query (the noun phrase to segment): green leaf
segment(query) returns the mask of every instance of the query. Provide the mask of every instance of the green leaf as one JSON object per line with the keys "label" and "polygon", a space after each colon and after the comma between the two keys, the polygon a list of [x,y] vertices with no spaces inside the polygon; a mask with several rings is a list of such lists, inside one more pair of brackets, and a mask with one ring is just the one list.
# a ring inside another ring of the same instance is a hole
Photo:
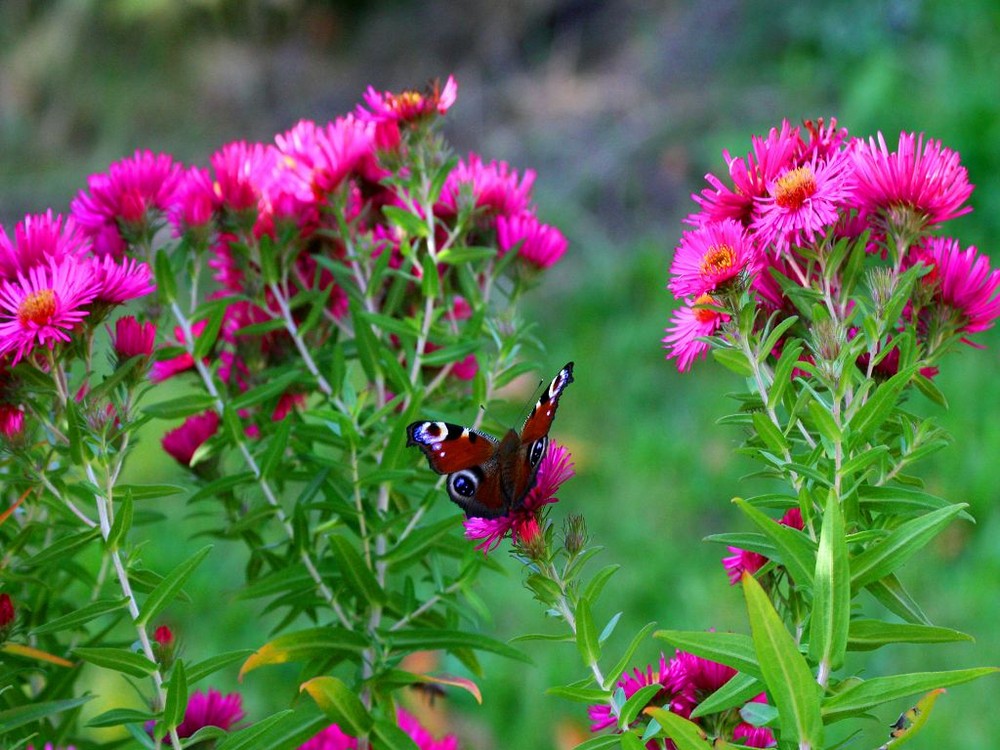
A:
{"label": "green leaf", "polygon": [[797,530],[780,524],[741,498],[735,498],[733,501],[763,533],[773,541],[778,552],[776,559],[783,564],[798,585],[810,585],[815,566],[815,554],[809,542],[803,534]]}
{"label": "green leaf", "polygon": [[115,499],[122,499],[130,494],[133,500],[139,500],[158,499],[186,492],[186,488],[177,485],[163,484],[120,484],[115,486],[114,493]]}
{"label": "green leaf", "polygon": [[261,666],[303,661],[318,657],[327,657],[334,654],[361,654],[370,643],[363,634],[337,627],[328,626],[302,630],[280,635],[259,648],[244,663],[240,670],[239,676],[240,680],[249,672]]}
{"label": "green leaf", "polygon": [[363,559],[347,539],[339,535],[331,535],[328,539],[331,551],[346,582],[362,599],[371,605],[379,605],[384,603],[386,599],[385,593],[379,585],[374,573],[368,568]]}
{"label": "green leaf", "polygon": [[363,369],[368,382],[373,382],[377,376],[379,359],[378,352],[378,342],[370,326],[362,317],[360,311],[352,306],[351,310],[352,324],[355,336],[354,341],[357,353],[357,358]]}
{"label": "green leaf", "polygon": [[899,399],[901,392],[911,380],[918,369],[915,364],[902,370],[877,387],[867,400],[849,420],[850,429],[858,442],[868,439],[886,420]]}
{"label": "green leaf", "polygon": [[757,434],[768,448],[778,454],[783,454],[788,451],[789,447],[787,440],[781,431],[771,420],[767,415],[761,412],[753,412],[752,418],[754,429]]}
{"label": "green leaf", "polygon": [[659,692],[663,690],[663,685],[658,683],[654,683],[641,688],[627,699],[620,712],[618,726],[623,729],[627,729],[638,716],[642,710]]}
{"label": "green leaf", "polygon": [[622,750],[645,750],[646,745],[633,731],[625,731],[620,737],[621,746]]}
{"label": "green leaf", "polygon": [[425,352],[422,358],[423,363],[430,366],[442,366],[451,363],[458,362],[464,359],[469,355],[478,352],[481,348],[481,343],[477,340],[468,340],[438,348],[431,352]]}
{"label": "green leaf", "polygon": [[727,348],[723,349],[713,348],[711,351],[713,358],[720,364],[729,370],[743,377],[749,377],[753,375],[753,370],[746,355],[741,351],[735,349]]}
{"label": "green leaf", "polygon": [[437,297],[440,291],[440,276],[435,258],[434,260],[428,252],[420,255],[421,269],[421,288],[423,297],[433,299]]}
{"label": "green leaf", "polygon": [[799,361],[803,348],[802,344],[795,338],[785,344],[780,358],[774,368],[773,381],[768,394],[767,408],[774,409],[780,401],[782,396],[792,382],[792,373]]}
{"label": "green leaf", "polygon": [[458,265],[490,259],[497,256],[497,249],[492,247],[454,246],[446,249],[438,254],[437,258],[439,262],[451,265]]}
{"label": "green leaf", "polygon": [[[952,503],[943,498],[915,489],[892,486],[879,486],[863,485],[858,490],[858,499],[861,504],[875,511],[893,515],[917,513],[949,507],[954,507]],[[973,517],[964,510],[958,516],[974,523]]]}
{"label": "green leaf", "polygon": [[830,722],[869,712],[874,707],[890,701],[940,688],[944,688],[960,684],[1000,672],[995,666],[959,670],[918,673],[873,678],[856,684],[826,699],[823,704],[823,716],[826,721]]}
{"label": "green leaf", "polygon": [[866,586],[867,590],[871,595],[891,612],[909,622],[929,625],[930,621],[916,602],[909,594],[895,575],[891,575]]}
{"label": "green leaf", "polygon": [[188,701],[188,689],[183,660],[178,659],[172,667],[170,680],[164,708],[162,722],[168,732],[178,726],[184,719]]}
{"label": "green leaf", "polygon": [[834,491],[830,489],[823,519],[813,582],[813,607],[809,640],[809,656],[826,674],[842,665],[846,649],[851,608],[850,567],[845,535],[845,525],[839,498]]}
{"label": "green leaf", "polygon": [[768,694],[781,715],[781,737],[784,742],[797,742],[800,747],[823,748],[823,724],[820,712],[820,694],[819,687],[792,637],[757,580],[749,574],[743,574],[743,582],[754,647]]}
{"label": "green leaf", "polygon": [[899,643],[910,643],[921,644],[966,641],[975,641],[972,636],[956,630],[919,624],[886,622],[870,619],[851,620],[847,648],[854,651],[864,651],[876,649],[882,646]]}
{"label": "green leaf", "polygon": [[[792,315],[779,322],[770,332],[767,339],[761,346],[758,361],[763,362],[771,353],[775,348],[781,338],[798,320],[798,316]],[[788,347],[788,342],[786,342],[786,350]],[[783,350],[782,356],[785,355]]]}
{"label": "green leaf", "polygon": [[676,714],[661,708],[650,707],[644,711],[658,722],[668,737],[672,740],[679,750],[711,750],[712,746],[709,742],[705,731],[695,723]]}
{"label": "green leaf", "polygon": [[75,629],[105,614],[123,609],[126,605],[128,600],[123,598],[121,599],[106,599],[98,600],[73,611],[66,615],[49,620],[31,631],[32,635],[39,635],[47,633]]}
{"label": "green leaf", "polygon": [[214,346],[226,314],[231,305],[230,300],[222,298],[217,304],[213,304],[210,310],[205,311],[207,315],[204,328],[195,341],[192,356],[197,360],[201,360],[209,354]]}
{"label": "green leaf", "polygon": [[162,612],[174,599],[198,566],[212,549],[212,544],[204,547],[178,566],[166,576],[147,597],[136,621],[137,625],[145,625]]}
{"label": "green leaf", "polygon": [[839,444],[842,440],[842,433],[829,409],[817,399],[814,398],[809,400],[808,409],[814,423],[821,436],[827,440],[832,446]]}
{"label": "green leaf", "polygon": [[601,649],[597,631],[592,615],[589,601],[585,598],[581,598],[578,602],[576,607],[577,645],[582,660],[585,666],[589,667],[598,663],[600,659]]}
{"label": "green leaf", "polygon": [[607,702],[609,695],[608,691],[599,689],[570,686],[555,686],[547,689],[546,694],[562,698],[566,700],[587,704],[601,704]]}
{"label": "green leaf", "polygon": [[177,296],[176,278],[170,262],[170,258],[165,249],[161,248],[156,251],[154,265],[154,272],[157,290],[160,296],[168,305],[176,300]]}
{"label": "green leaf", "polygon": [[306,691],[330,720],[340,726],[346,733],[356,737],[362,737],[367,735],[373,724],[373,719],[355,692],[339,679],[329,676],[320,676],[307,681],[300,686],[300,691]]}
{"label": "green leaf", "polygon": [[77,648],[72,652],[83,660],[98,666],[141,678],[149,676],[157,670],[157,665],[142,655],[137,653],[118,648]]}
{"label": "green leaf", "polygon": [[597,601],[605,585],[615,573],[622,567],[616,563],[603,568],[594,575],[588,583],[582,597],[592,602]]}
{"label": "green leaf", "polygon": [[902,714],[892,726],[891,740],[882,746],[887,750],[896,748],[914,738],[926,724],[937,700],[946,691],[942,688],[931,691],[918,700],[917,704]]}
{"label": "green leaf", "polygon": [[202,679],[234,663],[244,660],[254,652],[250,648],[234,651],[226,652],[210,657],[187,668],[187,681],[189,685],[193,685]]}
{"label": "green leaf", "polygon": [[120,726],[126,724],[143,724],[148,721],[155,718],[154,714],[148,711],[125,708],[119,708],[106,711],[90,719],[86,724],[87,727],[103,728],[107,727]]}
{"label": "green leaf", "polygon": [[141,410],[149,416],[162,419],[172,419],[185,418],[192,415],[215,407],[216,399],[207,393],[191,393],[184,396],[144,406]]}
{"label": "green leaf", "polygon": [[697,705],[691,714],[691,718],[695,718],[721,712],[733,707],[740,706],[764,691],[764,685],[756,678],[740,671],[718,689],[713,692]]}
{"label": "green leaf", "polygon": [[458,526],[457,517],[451,517],[427,526],[422,526],[416,529],[400,543],[392,546],[381,559],[392,565],[401,565],[422,556],[442,538]]}
{"label": "green leaf", "polygon": [[125,498],[120,504],[107,538],[106,545],[109,550],[116,550],[124,539],[132,525],[134,508],[133,500],[131,494],[126,494]]}
{"label": "green leaf", "polygon": [[654,637],[667,641],[676,648],[689,652],[697,656],[724,664],[756,678],[762,678],[762,673],[751,638],[743,634],[716,632],[661,630],[654,633]]}
{"label": "green leaf", "polygon": [[260,460],[259,470],[262,476],[268,478],[275,476],[275,472],[280,470],[283,458],[288,447],[288,442],[293,420],[289,419],[282,419],[273,434],[268,437],[267,446]]}
{"label": "green leaf", "polygon": [[421,217],[402,208],[389,205],[384,205],[381,210],[389,223],[401,229],[407,234],[413,237],[424,238],[428,236],[429,230],[427,222]]}
{"label": "green leaf", "polygon": [[480,634],[446,629],[422,629],[408,628],[402,630],[383,634],[396,652],[408,652],[414,650],[435,650],[439,649],[451,651],[465,649],[471,649],[495,653],[508,658],[530,663],[530,659],[521,652],[504,643]]}
{"label": "green leaf", "polygon": [[9,709],[0,712],[0,728],[5,732],[16,728],[62,712],[76,708],[91,700],[95,696],[85,696],[77,698],[42,702],[35,702]]}
{"label": "green leaf", "polygon": [[62,561],[71,557],[92,541],[100,537],[101,530],[95,527],[78,533],[65,536],[58,539],[33,557],[29,557],[24,563],[24,567],[36,568],[58,560]]}
{"label": "green leaf", "polygon": [[574,750],[607,750],[610,748],[616,748],[620,746],[620,736],[615,734],[610,735],[601,735],[593,737],[575,746]]}
{"label": "green leaf", "polygon": [[293,750],[330,724],[329,718],[313,705],[309,703],[306,707],[280,712],[258,722],[247,728],[234,733],[219,744],[217,750],[259,750],[264,747],[270,750]]}
{"label": "green leaf", "polygon": [[925,514],[917,518],[904,522],[883,539],[856,556],[851,562],[852,578],[851,582],[854,590],[874,582],[892,573],[947,526],[967,505],[957,504]]}
{"label": "green leaf", "polygon": [[269,378],[266,382],[247,391],[232,400],[229,405],[232,411],[237,413],[241,410],[247,409],[260,403],[275,399],[284,393],[292,386],[301,380],[302,376],[298,371],[292,370],[275,377]]}
{"label": "green leaf", "polygon": [[636,651],[649,635],[657,623],[650,622],[637,632],[617,663],[605,676],[604,688],[609,689],[616,683],[625,670],[629,666]]}

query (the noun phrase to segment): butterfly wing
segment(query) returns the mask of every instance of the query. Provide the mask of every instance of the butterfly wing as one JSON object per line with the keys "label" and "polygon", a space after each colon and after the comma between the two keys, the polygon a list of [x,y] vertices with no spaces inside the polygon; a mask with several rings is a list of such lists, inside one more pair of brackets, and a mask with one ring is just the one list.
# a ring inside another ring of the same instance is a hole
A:
{"label": "butterfly wing", "polygon": [[431,469],[437,473],[447,475],[446,487],[450,498],[466,511],[466,515],[490,518],[505,514],[507,510],[500,484],[500,472],[498,460],[499,441],[491,436],[473,429],[450,423],[425,421],[411,423],[407,429],[408,440],[406,445],[419,447],[427,458]]}
{"label": "butterfly wing", "polygon": [[573,363],[570,362],[556,375],[530,412],[521,431],[515,451],[507,452],[504,445],[500,445],[499,454],[502,486],[506,489],[507,501],[511,508],[520,507],[535,483],[539,466],[548,449],[548,433],[551,427],[561,394],[573,380]]}

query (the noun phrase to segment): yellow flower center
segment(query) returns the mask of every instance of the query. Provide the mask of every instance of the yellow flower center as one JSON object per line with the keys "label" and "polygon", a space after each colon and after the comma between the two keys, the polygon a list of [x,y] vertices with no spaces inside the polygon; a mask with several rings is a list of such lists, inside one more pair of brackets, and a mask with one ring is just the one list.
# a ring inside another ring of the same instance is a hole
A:
{"label": "yellow flower center", "polygon": [[788,172],[777,180],[775,188],[775,202],[784,209],[796,210],[816,192],[817,186],[814,174],[808,166],[803,166]]}
{"label": "yellow flower center", "polygon": [[724,274],[730,271],[736,263],[736,254],[733,248],[727,244],[712,245],[703,257],[700,264],[700,271],[703,276],[714,276]]}
{"label": "yellow flower center", "polygon": [[396,112],[406,116],[411,116],[415,113],[419,113],[423,106],[424,102],[424,95],[418,92],[410,90],[402,92],[393,96],[389,100],[389,106]]}
{"label": "yellow flower center", "polygon": [[17,317],[22,326],[26,326],[30,323],[40,326],[49,323],[56,311],[57,304],[56,295],[52,289],[44,289],[27,295],[22,301],[17,310]]}

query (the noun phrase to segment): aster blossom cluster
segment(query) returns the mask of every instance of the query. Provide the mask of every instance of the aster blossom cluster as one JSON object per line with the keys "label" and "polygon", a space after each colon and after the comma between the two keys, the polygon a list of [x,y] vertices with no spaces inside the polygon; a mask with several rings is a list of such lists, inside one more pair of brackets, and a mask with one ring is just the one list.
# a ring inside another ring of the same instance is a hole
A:
{"label": "aster blossom cluster", "polygon": [[[710,350],[709,338],[725,333],[743,294],[748,294],[762,315],[791,316],[812,291],[822,294],[832,316],[851,326],[849,317],[865,315],[865,309],[846,300],[856,289],[825,262],[846,247],[864,247],[868,254],[864,266],[887,269],[892,278],[918,264],[924,271],[917,286],[917,304],[900,311],[896,329],[913,328],[928,362],[936,360],[953,340],[990,328],[1000,312],[1000,274],[975,247],[962,248],[957,241],[939,235],[942,225],[972,210],[967,203],[973,188],[957,153],[922,134],[902,133],[892,150],[881,133],[869,140],[850,138],[833,118],[793,127],[787,120],[764,136],[752,138],[752,150],[742,159],[725,154],[729,180],[710,174],[705,177],[710,186],[692,196],[699,209],[684,220],[691,228],[684,231],[671,263],[669,289],[682,304],[674,314],[663,344],[682,372]],[[889,353],[894,336],[889,335],[872,346]],[[879,289],[871,289],[867,302],[878,305]]]}

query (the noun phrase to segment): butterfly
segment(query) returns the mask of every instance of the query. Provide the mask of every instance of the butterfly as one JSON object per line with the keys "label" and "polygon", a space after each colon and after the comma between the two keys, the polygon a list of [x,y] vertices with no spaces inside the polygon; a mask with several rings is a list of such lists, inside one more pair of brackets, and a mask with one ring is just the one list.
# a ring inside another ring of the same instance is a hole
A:
{"label": "butterfly", "polygon": [[501,440],[475,429],[441,421],[420,421],[411,423],[407,428],[407,446],[418,446],[427,458],[431,469],[437,473],[448,475],[446,485],[450,499],[464,509],[468,517],[494,518],[505,515],[520,507],[535,483],[539,467],[548,447],[548,434],[562,393],[573,380],[573,362],[561,369],[535,404],[519,433],[511,428]]}

